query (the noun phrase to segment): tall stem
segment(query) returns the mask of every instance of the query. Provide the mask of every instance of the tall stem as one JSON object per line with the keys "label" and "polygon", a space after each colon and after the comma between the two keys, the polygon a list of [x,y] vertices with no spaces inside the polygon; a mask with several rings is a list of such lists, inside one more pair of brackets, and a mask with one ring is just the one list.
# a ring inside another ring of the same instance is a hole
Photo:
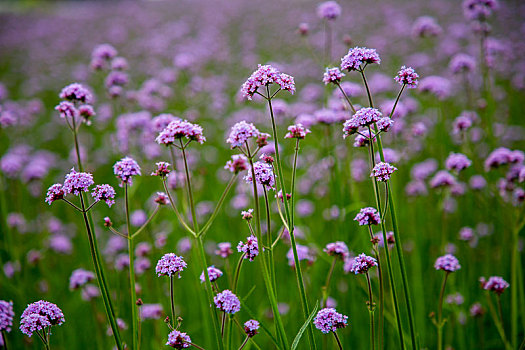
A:
{"label": "tall stem", "polygon": [[447,280],[449,273],[450,272],[446,272],[443,281],[439,297],[438,312],[438,322],[437,326],[438,330],[438,350],[442,350],[443,346],[443,329],[442,312],[442,308],[445,289]]}
{"label": "tall stem", "polygon": [[276,290],[275,271],[272,243],[270,209],[267,191],[265,187],[263,187],[264,191],[264,195],[266,212],[267,224],[266,231],[268,251],[270,277],[271,277],[274,290]]}
{"label": "tall stem", "polygon": [[129,269],[130,289],[130,295],[131,299],[130,302],[132,319],[131,328],[133,342],[132,343],[132,349],[137,350],[139,341],[138,336],[138,319],[137,314],[135,278],[134,261],[134,247],[133,236],[131,232],[130,214],[129,205],[129,200],[128,185],[126,182],[124,187],[125,191],[125,204],[126,220],[128,240]]}
{"label": "tall stem", "polygon": [[4,350],[8,350],[7,340],[6,333],[5,331],[1,331],[0,333],[1,333],[3,344]]}
{"label": "tall stem", "polygon": [[375,308],[373,300],[373,295],[372,291],[370,278],[368,272],[368,270],[366,273],[366,277],[368,286],[369,298],[369,303],[368,310],[369,308],[370,326],[370,338],[371,350],[375,350],[375,336],[374,332],[375,328],[374,315],[374,308]]}
{"label": "tall stem", "polygon": [[343,347],[339,338],[336,332],[332,332],[335,338],[337,343],[340,350],[343,350]]}
{"label": "tall stem", "polygon": [[187,188],[189,201],[190,203],[190,207],[192,218],[194,228],[194,232],[198,232],[199,231],[199,227],[196,215],[195,207],[193,197],[192,189],[191,180],[188,167],[186,154],[184,145],[183,144],[182,139],[180,139],[181,149],[183,157],[185,169],[186,179]]}
{"label": "tall stem", "polygon": [[170,301],[171,307],[172,321],[172,325],[174,329],[176,324],[175,311],[174,292],[174,281],[173,276],[170,276]]}
{"label": "tall stem", "polygon": [[325,284],[322,289],[322,308],[325,308],[328,296],[329,287],[330,283],[333,273],[337,260],[337,257],[334,257],[328,274],[327,277]]}

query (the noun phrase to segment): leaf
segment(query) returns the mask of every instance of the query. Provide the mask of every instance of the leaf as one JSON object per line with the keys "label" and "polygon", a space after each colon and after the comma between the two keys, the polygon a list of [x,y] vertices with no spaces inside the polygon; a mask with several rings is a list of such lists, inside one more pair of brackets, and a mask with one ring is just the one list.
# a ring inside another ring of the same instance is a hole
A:
{"label": "leaf", "polygon": [[315,306],[308,318],[302,326],[296,336],[292,344],[291,349],[291,350],[295,350],[297,347],[303,334],[310,323],[314,317],[318,309],[319,305],[319,301],[316,301]]}

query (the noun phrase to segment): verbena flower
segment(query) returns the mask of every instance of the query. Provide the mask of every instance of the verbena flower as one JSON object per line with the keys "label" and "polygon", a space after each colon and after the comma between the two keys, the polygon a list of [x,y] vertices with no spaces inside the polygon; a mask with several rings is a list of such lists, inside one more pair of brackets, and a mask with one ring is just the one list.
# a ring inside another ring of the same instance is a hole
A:
{"label": "verbena flower", "polygon": [[93,190],[91,194],[95,202],[97,202],[101,200],[105,201],[108,206],[110,207],[115,203],[114,198],[116,193],[112,186],[111,186],[107,184],[102,184],[104,185],[97,185]]}
{"label": "verbena flower", "polygon": [[244,330],[247,336],[250,337],[254,337],[258,332],[259,326],[260,326],[258,321],[251,319],[253,320],[249,320],[244,323]]}
{"label": "verbena flower", "polygon": [[[253,168],[255,175],[256,183],[266,186],[267,189],[273,189],[275,184],[275,176],[273,172],[273,167],[269,164],[264,162],[258,161],[253,164]],[[248,172],[244,179],[249,184],[253,183],[252,172],[248,170]]]}
{"label": "verbena flower", "polygon": [[232,155],[231,160],[228,160],[224,168],[235,174],[237,174],[242,171],[250,169],[249,168],[249,163],[247,157],[243,155],[239,154],[235,155]]}
{"label": "verbena flower", "polygon": [[163,192],[157,192],[157,194],[154,199],[155,203],[157,203],[160,205],[167,205],[170,203],[169,198],[167,194]]}
{"label": "verbena flower", "polygon": [[288,127],[288,132],[285,136],[285,138],[289,138],[304,139],[307,134],[312,132],[310,130],[306,128],[301,124],[300,123],[298,124],[292,125]]}
{"label": "verbena flower", "polygon": [[410,67],[402,66],[396,77],[394,79],[401,85],[405,85],[409,88],[416,88],[418,84],[419,80],[419,76],[415,71],[414,69]]}
{"label": "verbena flower", "polygon": [[61,101],[55,108],[55,110],[59,112],[61,118],[75,118],[79,115],[79,111],[72,102],[66,101]]}
{"label": "verbena flower", "polygon": [[11,301],[8,302],[3,300],[0,300],[0,332],[10,332],[13,322],[14,315],[13,306],[13,302]]}
{"label": "verbena flower", "polygon": [[129,157],[125,157],[115,163],[113,167],[114,173],[121,181],[120,187],[123,187],[125,183],[131,187],[133,182],[132,177],[137,175],[141,175],[141,171],[140,167],[136,161]]}
{"label": "verbena flower", "polygon": [[353,259],[353,262],[350,271],[356,274],[362,274],[367,273],[369,269],[373,267],[378,265],[376,259],[372,257],[368,256],[363,253],[362,253]]}
{"label": "verbena flower", "polygon": [[472,163],[473,162],[469,159],[464,154],[458,153],[451,153],[446,160],[446,168],[451,171],[453,170],[454,171],[458,173],[463,170],[469,167]]}
{"label": "verbena flower", "polygon": [[89,173],[83,172],[76,172],[73,168],[70,173],[65,176],[64,184],[62,188],[65,194],[73,194],[77,196],[82,192],[88,192],[90,186],[94,184],[93,175]]}
{"label": "verbena flower", "polygon": [[253,209],[249,209],[245,211],[242,211],[241,214],[242,219],[249,221],[253,218]]}
{"label": "verbena flower", "polygon": [[240,302],[237,296],[229,290],[225,290],[214,297],[214,302],[217,308],[226,313],[234,314],[240,310]]}
{"label": "verbena flower", "polygon": [[150,174],[153,176],[158,176],[162,178],[166,177],[171,171],[169,168],[170,166],[170,164],[166,162],[157,162],[156,165],[156,169]]}
{"label": "verbena flower", "polygon": [[253,235],[249,235],[251,236],[247,237],[246,243],[243,243],[241,240],[237,246],[238,253],[239,252],[241,252],[245,254],[243,259],[248,259],[249,261],[253,261],[255,257],[259,254],[259,250],[257,238]]}
{"label": "verbena flower", "polygon": [[340,5],[336,2],[334,1],[325,1],[327,2],[320,3],[317,8],[317,13],[318,17],[322,19],[333,20],[340,16],[341,14],[341,9]]}
{"label": "verbena flower", "polygon": [[191,123],[185,120],[176,120],[171,122],[170,122],[166,128],[160,132],[156,139],[156,143],[169,146],[175,143],[176,140],[181,140],[183,137],[190,141],[195,141],[202,144],[207,140],[203,135],[203,131],[202,127],[196,124]]}
{"label": "verbena flower", "polygon": [[333,308],[322,308],[317,314],[313,321],[315,327],[325,334],[332,332],[336,332],[337,329],[344,328],[348,325],[348,316],[339,313]]}
{"label": "verbena flower", "polygon": [[51,186],[50,186],[47,192],[45,202],[47,202],[50,206],[54,201],[63,199],[65,195],[65,192],[63,188],[62,184],[55,184]]}
{"label": "verbena flower", "polygon": [[473,304],[472,305],[469,310],[470,315],[473,317],[478,317],[482,316],[485,312],[485,310],[482,305],[478,302]]}
{"label": "verbena flower", "polygon": [[476,65],[476,59],[469,55],[463,53],[459,53],[453,56],[449,64],[449,67],[453,74],[466,73],[471,72],[475,69]]}
{"label": "verbena flower", "polygon": [[497,294],[501,294],[510,286],[509,283],[499,276],[491,276],[486,282],[483,276],[480,280],[483,289],[494,292]]}
{"label": "verbena flower", "polygon": [[397,169],[397,168],[388,163],[384,162],[378,162],[374,167],[371,172],[370,177],[375,177],[378,181],[385,182],[389,180],[392,173],[393,174]]}
{"label": "verbena flower", "polygon": [[456,184],[456,180],[454,176],[448,172],[444,170],[440,170],[442,171],[437,172],[431,180],[429,185],[433,188],[446,187],[450,187]]}
{"label": "verbena flower", "polygon": [[375,63],[380,64],[381,60],[375,49],[371,49],[363,47],[355,47],[350,49],[346,55],[341,59],[341,69],[351,71],[356,70],[358,71],[362,69],[361,65],[366,64],[373,64]]}
{"label": "verbena flower", "polygon": [[381,219],[379,214],[377,210],[375,208],[371,207],[367,207],[361,209],[354,219],[356,221],[362,226],[367,225],[378,225],[381,223]]}
{"label": "verbena flower", "polygon": [[[300,261],[306,260],[308,264],[312,264],[315,260],[315,257],[311,249],[307,246],[299,244],[296,244],[296,247],[298,259]],[[288,264],[293,267],[295,267],[295,261],[294,257],[293,250],[294,249],[290,248],[287,253],[286,256],[288,260]],[[289,232],[288,235],[289,237]]]}
{"label": "verbena flower", "polygon": [[389,117],[383,117],[379,119],[376,124],[379,130],[383,132],[386,132],[390,130],[394,124],[394,120]]}
{"label": "verbena flower", "polygon": [[59,95],[60,98],[76,102],[87,103],[89,104],[93,102],[93,97],[89,90],[82,85],[78,83],[73,83],[63,88]]}
{"label": "verbena flower", "polygon": [[435,37],[440,35],[443,31],[441,27],[437,22],[435,18],[428,16],[422,16],[417,18],[412,26],[412,35],[415,37]]}
{"label": "verbena flower", "polygon": [[[211,266],[207,268],[207,269],[210,282],[214,282],[215,281],[223,275],[223,272],[219,269],[213,266]],[[207,280],[206,279],[204,272],[202,272],[200,276],[201,283],[203,283]]]}
{"label": "verbena flower", "polygon": [[460,115],[454,120],[453,125],[453,134],[458,134],[468,129],[472,126],[473,122],[471,118],[469,116],[465,115]]}
{"label": "verbena flower", "polygon": [[221,256],[222,258],[226,258],[233,253],[233,251],[231,247],[231,243],[229,242],[220,242],[222,243],[218,243],[218,248],[215,252],[215,254]]}
{"label": "verbena flower", "polygon": [[236,147],[240,147],[244,145],[250,138],[257,138],[260,132],[252,123],[247,123],[246,121],[242,121],[235,124],[231,129],[229,136],[226,141],[226,142],[230,144],[232,149]]}
{"label": "verbena flower", "polygon": [[329,68],[327,67],[323,75],[323,81],[325,85],[327,85],[331,83],[336,84],[340,83],[342,78],[346,75],[337,67],[335,67]]}
{"label": "verbena flower", "polygon": [[497,0],[464,0],[462,6],[463,4],[463,8],[464,16],[469,20],[484,20],[490,16],[494,10],[498,10],[499,4]]}
{"label": "verbena flower", "polygon": [[345,258],[345,256],[349,254],[349,251],[347,246],[344,242],[340,241],[336,241],[338,242],[328,243],[326,246],[323,250],[323,251],[332,256],[339,257],[343,259]]}
{"label": "verbena flower", "polygon": [[161,276],[166,276],[171,277],[177,274],[180,279],[181,275],[181,272],[187,267],[187,263],[183,259],[182,257],[178,256],[173,253],[168,253],[163,256],[158,262],[156,266],[156,272],[159,278]]}
{"label": "verbena flower", "polygon": [[168,342],[164,345],[167,345],[176,349],[190,348],[191,339],[186,333],[178,331],[179,330],[174,330],[168,334]]}
{"label": "verbena flower", "polygon": [[89,282],[94,280],[95,276],[93,272],[85,270],[80,268],[73,271],[70,277],[69,284],[69,288],[72,289],[78,289],[83,286]]}
{"label": "verbena flower", "polygon": [[295,93],[295,86],[293,77],[279,72],[278,70],[270,65],[262,65],[258,64],[258,69],[254,72],[252,74],[242,86],[241,89],[242,97],[246,99],[251,100],[260,87],[267,86],[274,83],[279,85],[282,90],[286,90],[293,94]]}
{"label": "verbena flower", "polygon": [[452,92],[452,86],[451,82],[447,79],[439,76],[429,76],[422,79],[419,84],[419,91],[424,92],[430,93],[436,96],[439,100],[443,100],[450,96]]}
{"label": "verbena flower", "polygon": [[28,305],[21,316],[20,327],[21,332],[31,337],[35,331],[40,331],[48,327],[63,324],[65,321],[64,314],[57,305],[43,300],[41,300]]}
{"label": "verbena flower", "polygon": [[140,316],[141,320],[155,319],[159,319],[162,317],[163,313],[163,308],[161,304],[143,304],[140,308]]}
{"label": "verbena flower", "polygon": [[453,272],[459,270],[461,267],[457,258],[451,254],[446,254],[446,255],[439,257],[436,261],[434,265],[435,269],[438,270],[442,270],[448,272]]}

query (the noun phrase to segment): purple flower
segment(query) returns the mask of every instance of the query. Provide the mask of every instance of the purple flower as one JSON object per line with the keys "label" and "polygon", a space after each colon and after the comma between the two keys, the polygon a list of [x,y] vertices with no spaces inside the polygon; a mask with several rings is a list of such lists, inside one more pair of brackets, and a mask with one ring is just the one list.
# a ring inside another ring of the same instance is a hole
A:
{"label": "purple flower", "polygon": [[350,120],[353,120],[352,124],[360,127],[364,127],[369,126],[374,123],[380,120],[382,116],[381,112],[377,109],[373,108],[361,108],[354,114]]}
{"label": "purple flower", "polygon": [[[296,244],[297,253],[299,262],[300,261],[305,260],[309,263],[307,264],[311,264],[314,262],[315,258],[311,250],[308,246],[305,246],[300,244]],[[287,253],[286,256],[288,260],[288,264],[293,267],[295,267],[295,262],[293,252],[293,248],[290,248]],[[289,237],[289,232],[288,235]]]}
{"label": "purple flower", "polygon": [[154,199],[155,203],[159,204],[160,205],[166,205],[170,203],[169,198],[167,194],[163,192],[157,192],[157,193]]}
{"label": "purple flower", "polygon": [[484,163],[485,170],[488,171],[491,169],[501,167],[499,166],[505,165],[509,163],[514,163],[521,160],[523,163],[523,159],[519,155],[519,153],[513,153],[516,152],[521,152],[519,151],[511,151],[510,149],[503,147],[499,147],[493,151],[489,154]]}
{"label": "purple flower", "polygon": [[161,304],[143,304],[140,308],[140,314],[141,320],[154,319],[159,319],[162,317],[163,313],[163,308]]}
{"label": "purple flower", "polygon": [[115,163],[113,167],[114,173],[121,181],[121,188],[125,184],[132,186],[132,176],[141,175],[141,171],[140,167],[136,161],[129,157],[125,157]]}
{"label": "purple flower", "polygon": [[78,83],[73,83],[63,88],[59,95],[60,98],[76,102],[87,103],[89,104],[93,102],[93,97],[89,90],[82,85]]}
{"label": "purple flower", "polygon": [[233,250],[231,248],[231,243],[229,242],[220,242],[222,243],[218,243],[218,248],[215,252],[215,254],[223,258],[226,258],[233,253]]}
{"label": "purple flower", "polygon": [[97,185],[93,190],[91,194],[95,202],[97,202],[101,200],[105,201],[108,206],[109,207],[110,207],[115,203],[114,198],[116,193],[112,186],[111,186],[107,184],[102,184],[104,185]]}
{"label": "purple flower", "polygon": [[371,49],[363,47],[354,47],[349,50],[347,54],[341,60],[341,69],[350,71],[354,70],[359,71],[365,67],[361,67],[362,63],[366,65],[375,63],[380,64],[381,60],[375,49]]}
{"label": "purple flower", "polygon": [[244,330],[247,336],[250,337],[254,337],[258,332],[259,326],[260,326],[258,321],[251,319],[244,323]]}
{"label": "purple flower", "polygon": [[453,134],[458,134],[468,129],[472,126],[473,120],[472,122],[472,118],[467,115],[464,114],[459,116],[454,120],[453,125]]}
{"label": "purple flower", "polygon": [[285,138],[289,138],[304,139],[307,134],[312,132],[309,129],[305,128],[302,124],[298,123],[299,124],[292,125],[288,127],[288,132],[285,136]]}
{"label": "purple flower", "polygon": [[231,160],[228,160],[224,168],[235,174],[237,174],[242,171],[247,170],[249,169],[249,165],[247,157],[243,155],[239,154],[237,155],[232,155]]}
{"label": "purple flower", "polygon": [[174,330],[168,334],[168,341],[165,345],[178,349],[188,348],[190,347],[191,339],[186,333],[178,331],[179,330]]}
{"label": "purple flower", "polygon": [[435,269],[438,270],[442,270],[448,272],[454,272],[460,269],[461,267],[457,258],[454,256],[450,254],[446,254],[446,255],[439,257],[436,261],[434,265]]}
{"label": "purple flower", "polygon": [[63,187],[61,184],[54,184],[48,189],[45,201],[46,202],[50,205],[56,200],[60,200],[64,198],[65,194]]}
{"label": "purple flower", "polygon": [[367,130],[363,130],[365,131],[361,131],[358,135],[356,135],[353,145],[353,147],[364,147],[368,145],[369,145],[371,140],[376,141],[375,133],[372,130],[372,135],[369,134],[371,133]]}
{"label": "purple flower", "polygon": [[166,162],[157,162],[156,164],[156,168],[151,174],[151,176],[159,176],[162,178],[166,177],[171,171],[169,168],[170,166],[170,164]]}
{"label": "purple flower", "polygon": [[[214,282],[215,281],[223,275],[223,273],[220,269],[213,267],[215,266],[211,266],[207,268],[207,269],[210,282]],[[200,276],[201,283],[203,283],[206,281],[206,277],[205,276],[204,271],[203,271]]]}
{"label": "purple flower", "polygon": [[74,104],[68,101],[61,101],[55,108],[55,110],[59,112],[61,118],[75,118],[79,115],[79,111],[75,106]]}
{"label": "purple flower", "polygon": [[349,254],[348,248],[346,244],[344,242],[338,241],[337,242],[329,243],[326,246],[323,250],[325,252],[332,256],[339,257],[343,259],[345,258],[345,256]]}
{"label": "purple flower", "polygon": [[240,241],[237,247],[238,252],[240,252],[244,253],[244,259],[248,259],[249,261],[253,261],[255,257],[259,254],[259,250],[257,238],[253,235],[250,235],[247,239],[246,244],[241,241]]}
{"label": "purple flower", "polygon": [[464,227],[460,229],[459,236],[459,240],[466,241],[471,241],[474,237],[474,231],[472,228],[468,227]]}
{"label": "purple flower", "polygon": [[83,172],[76,172],[73,168],[70,173],[66,175],[63,187],[64,194],[73,194],[77,196],[82,192],[88,192],[90,186],[94,184],[93,175],[89,173]]}
{"label": "purple flower", "polygon": [[448,79],[438,76],[429,76],[422,79],[421,80],[419,85],[420,91],[434,94],[439,100],[443,100],[450,96],[452,89],[451,83]]}
{"label": "purple flower", "polygon": [[347,322],[348,317],[339,313],[333,308],[322,308],[317,314],[313,321],[315,327],[325,334],[332,332],[336,332],[340,328],[344,328],[347,326],[348,320]]}
{"label": "purple flower", "polygon": [[376,259],[372,257],[368,256],[363,253],[362,253],[353,259],[353,262],[350,271],[356,274],[362,274],[367,273],[369,269],[373,267],[378,265]]}
{"label": "purple flower", "polygon": [[418,18],[417,18],[412,27],[412,35],[416,37],[434,37],[440,35],[442,32],[442,28],[433,17],[427,16],[423,16]]}
{"label": "purple flower", "polygon": [[462,6],[463,4],[463,8],[464,16],[469,20],[478,20],[482,21],[489,17],[492,13],[492,11],[497,10],[499,6],[498,0],[464,0]]}
{"label": "purple flower", "polygon": [[69,287],[71,289],[77,289],[83,286],[89,282],[95,279],[95,276],[93,272],[82,269],[77,269],[72,272],[72,275],[70,276]]}
{"label": "purple flower", "polygon": [[487,183],[484,177],[480,175],[474,175],[469,179],[469,183],[470,187],[474,190],[480,190],[486,187]]}
{"label": "purple flower", "polygon": [[295,86],[293,77],[279,72],[278,70],[270,65],[262,65],[258,64],[258,69],[254,72],[252,74],[242,86],[241,89],[242,97],[249,100],[252,100],[253,96],[261,86],[268,86],[273,83],[275,83],[279,85],[281,89],[289,91],[293,94],[295,91]]}
{"label": "purple flower", "polygon": [[467,54],[459,53],[454,56],[451,60],[449,66],[449,67],[453,74],[466,73],[473,71],[476,66],[476,62],[475,58]]}
{"label": "purple flower", "polygon": [[472,161],[467,158],[464,154],[458,153],[451,153],[446,160],[446,168],[451,171],[453,170],[457,173],[469,167],[472,163]]}
{"label": "purple flower", "polygon": [[393,174],[397,169],[397,168],[388,163],[382,162],[378,162],[374,167],[371,172],[370,177],[375,177],[378,181],[385,182],[389,180],[392,173]]}
{"label": "purple flower", "polygon": [[78,112],[81,117],[82,117],[84,122],[88,125],[92,124],[90,119],[96,115],[94,108],[90,105],[85,104],[87,105],[82,105],[78,108]]}
{"label": "purple flower", "polygon": [[65,322],[64,315],[58,306],[52,303],[42,300],[41,300],[28,305],[21,316],[20,327],[21,332],[31,337],[34,332],[43,330],[48,327],[56,325],[60,325]]}
{"label": "purple flower", "polygon": [[449,187],[454,185],[456,184],[456,180],[453,175],[452,175],[448,172],[444,170],[440,170],[442,171],[437,172],[434,176],[430,181],[430,186],[433,188],[445,187]]}
{"label": "purple flower", "polygon": [[356,221],[358,221],[359,225],[363,226],[366,225],[378,225],[381,223],[381,219],[379,214],[377,210],[375,208],[371,207],[367,207],[361,209],[354,219]]}
{"label": "purple flower", "polygon": [[243,121],[236,123],[231,129],[229,136],[226,141],[227,143],[231,144],[231,148],[240,147],[244,145],[250,138],[257,138],[260,132],[252,123],[248,123],[243,120]]}
{"label": "purple flower", "polygon": [[175,143],[175,140],[181,140],[181,143],[184,137],[190,141],[195,141],[202,144],[207,140],[203,135],[203,131],[202,127],[196,124],[191,123],[185,120],[176,120],[171,122],[170,122],[166,128],[160,132],[156,139],[156,143],[169,146]]}
{"label": "purple flower", "polygon": [[178,256],[173,253],[168,253],[163,256],[158,262],[156,266],[156,272],[158,276],[166,276],[171,277],[177,274],[179,278],[181,277],[180,273],[187,267],[187,263],[183,259],[182,257]]}
{"label": "purple flower", "polygon": [[490,276],[487,282],[483,277],[479,279],[484,290],[492,291],[500,295],[510,286],[509,283],[499,276]]}
{"label": "purple flower", "polygon": [[10,332],[12,326],[14,314],[13,307],[13,302],[11,301],[8,302],[3,300],[0,300],[0,332]]}
{"label": "purple flower", "polygon": [[394,124],[394,120],[393,120],[389,117],[381,117],[377,122],[377,126],[380,131],[385,132],[389,131],[392,127]]}
{"label": "purple flower", "polygon": [[410,67],[402,66],[396,77],[394,79],[401,85],[405,85],[409,88],[416,88],[418,84],[419,75],[416,73],[414,69]]}
{"label": "purple flower", "polygon": [[325,72],[323,76],[323,81],[325,85],[327,85],[331,83],[338,84],[339,84],[341,80],[345,75],[338,67],[334,67],[332,68],[326,68]]}
{"label": "purple flower", "polygon": [[[266,186],[267,189],[273,189],[275,184],[275,178],[272,165],[260,161],[258,161],[253,164],[253,170],[255,174],[256,182],[258,184]],[[245,181],[250,184],[253,183],[252,172],[248,170],[248,174],[244,178]]]}
{"label": "purple flower", "polygon": [[469,310],[471,316],[474,317],[478,317],[482,316],[485,312],[485,310],[479,302],[473,304],[472,305]]}
{"label": "purple flower", "polygon": [[320,19],[334,20],[335,19],[341,15],[341,8],[339,4],[337,2],[333,1],[325,1],[327,2],[320,3],[317,8],[317,14]]}
{"label": "purple flower", "polygon": [[240,302],[237,296],[229,290],[225,290],[214,297],[214,302],[217,308],[226,313],[234,314],[240,310]]}

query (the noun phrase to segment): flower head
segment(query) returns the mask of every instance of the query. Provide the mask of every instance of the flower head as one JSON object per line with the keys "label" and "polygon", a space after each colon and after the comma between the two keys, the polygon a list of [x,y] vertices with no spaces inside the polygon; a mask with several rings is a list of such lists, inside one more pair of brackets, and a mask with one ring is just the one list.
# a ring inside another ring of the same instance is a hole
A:
{"label": "flower head", "polygon": [[157,194],[154,199],[155,203],[159,204],[160,205],[166,205],[170,203],[169,198],[167,194],[163,192],[157,192]]}
{"label": "flower head", "polygon": [[196,124],[191,123],[185,120],[174,120],[167,125],[159,134],[156,139],[156,143],[168,146],[174,144],[176,140],[182,140],[182,138],[186,138],[190,141],[195,141],[202,144],[207,140],[203,135],[203,131],[202,127]]}
{"label": "flower head", "polygon": [[367,273],[369,269],[373,267],[378,265],[376,259],[372,257],[368,256],[363,253],[362,253],[353,259],[353,262],[350,271],[356,274],[362,274]]}
{"label": "flower head", "polygon": [[11,330],[14,315],[13,306],[13,302],[11,301],[8,302],[3,300],[0,300],[0,332],[10,332]]}
{"label": "flower head", "polygon": [[322,308],[317,314],[313,321],[314,324],[317,329],[326,334],[330,332],[336,332],[340,328],[344,328],[347,326],[348,320],[347,322],[348,317],[339,313],[333,308]]}
{"label": "flower head", "polygon": [[378,162],[374,167],[371,173],[370,177],[375,177],[378,181],[385,182],[389,180],[392,173],[393,174],[397,169],[397,168],[388,163],[382,162]]}
{"label": "flower head", "polygon": [[80,268],[73,271],[71,277],[70,275],[69,288],[72,289],[77,289],[83,286],[89,282],[95,279],[95,276],[93,272],[85,270]]}
{"label": "flower head", "polygon": [[390,130],[394,123],[394,120],[389,117],[381,117],[377,122],[377,126],[380,131],[386,132]]}
{"label": "flower head", "polygon": [[226,313],[234,314],[240,310],[240,302],[237,296],[229,290],[225,290],[214,297],[214,302],[217,308]]}
{"label": "flower head", "polygon": [[349,251],[347,246],[344,242],[340,241],[336,241],[338,242],[328,243],[326,247],[322,250],[332,256],[337,257],[339,257],[343,259],[349,254]]}
{"label": "flower head", "polygon": [[448,157],[446,161],[446,168],[451,171],[453,170],[454,171],[458,173],[463,170],[469,167],[472,163],[473,162],[464,155],[465,154],[457,153],[451,153]]}
{"label": "flower head", "polygon": [[[207,270],[210,282],[214,282],[215,281],[223,275],[223,273],[220,269],[213,267],[215,266],[211,266],[207,268]],[[202,272],[200,276],[201,283],[203,283],[207,280],[206,279],[204,272]]]}
{"label": "flower head", "polygon": [[54,201],[59,200],[64,198],[65,194],[62,184],[57,183],[49,187],[48,191],[47,192],[45,202],[47,202],[50,206]]}
{"label": "flower head", "polygon": [[33,332],[42,330],[45,328],[56,325],[60,325],[65,322],[64,315],[58,306],[52,303],[42,300],[41,300],[28,305],[21,316],[20,327],[21,332],[31,337]]}
{"label": "flower head", "polygon": [[258,64],[258,69],[254,72],[252,74],[242,86],[241,91],[243,98],[250,100],[260,87],[267,86],[273,83],[278,84],[282,90],[287,90],[293,94],[295,91],[295,86],[293,77],[279,72],[277,69],[270,65],[262,65]]}
{"label": "flower head", "polygon": [[463,9],[464,15],[467,19],[472,20],[484,20],[490,16],[494,10],[498,9],[499,5],[498,0],[463,0]]}
{"label": "flower head", "polygon": [[176,349],[190,348],[191,339],[186,333],[178,331],[179,330],[174,330],[168,334],[168,342],[164,345],[167,345]]}
{"label": "flower head", "polygon": [[132,177],[136,175],[141,175],[141,171],[140,167],[136,161],[129,157],[126,157],[116,162],[113,167],[114,173],[121,181],[121,188],[125,184],[132,186]]}
{"label": "flower head", "polygon": [[215,252],[215,254],[222,257],[222,258],[226,258],[233,253],[233,250],[231,248],[231,243],[227,242],[220,242],[222,243],[218,243],[218,248]]}
{"label": "flower head", "polygon": [[363,47],[354,47],[349,50],[347,54],[341,60],[341,69],[351,71],[356,70],[358,71],[362,69],[361,64],[373,64],[375,63],[380,64],[381,60],[375,49],[371,49]]}
{"label": "flower head", "polygon": [[259,254],[259,250],[257,238],[253,235],[248,236],[245,244],[241,241],[240,241],[237,247],[238,252],[240,252],[244,253],[244,259],[248,259],[249,261],[253,261],[255,257]]}
{"label": "flower head", "polygon": [[75,118],[79,115],[79,111],[72,102],[66,101],[61,101],[55,108],[55,110],[59,112],[61,118]]}
{"label": "flower head", "polygon": [[70,173],[66,175],[63,187],[64,194],[73,194],[77,196],[82,192],[88,192],[90,186],[94,184],[93,175],[89,173],[83,172],[76,172],[73,168]]}
{"label": "flower head", "polygon": [[229,136],[225,142],[230,143],[232,148],[239,147],[243,146],[250,138],[257,138],[260,132],[252,123],[248,123],[243,120],[243,121],[236,123],[231,129]]}
{"label": "flower head", "polygon": [[101,200],[105,201],[108,206],[110,207],[115,203],[114,198],[116,193],[112,186],[111,186],[107,184],[102,184],[104,185],[97,185],[93,190],[91,194],[96,203],[97,202]]}
{"label": "flower head", "polygon": [[416,73],[414,69],[410,67],[402,66],[396,77],[394,79],[401,85],[405,85],[409,88],[416,88],[418,84],[419,75]]}
{"label": "flower head", "polygon": [[325,85],[327,85],[331,83],[336,84],[340,83],[341,79],[346,75],[337,67],[335,67],[329,68],[327,67],[323,76],[323,81]]}
{"label": "flower head", "polygon": [[63,88],[59,95],[60,98],[71,101],[84,103],[88,103],[88,104],[93,102],[93,98],[89,90],[82,85],[78,83],[73,83]]}
{"label": "flower head", "polygon": [[301,124],[300,123],[298,124],[292,125],[288,127],[288,132],[285,136],[285,138],[289,138],[304,139],[307,134],[312,132],[310,130],[306,128]]}
{"label": "flower head", "polygon": [[[308,264],[312,264],[315,260],[315,257],[311,249],[307,246],[299,244],[296,244],[296,249],[299,262],[300,261],[306,260]],[[295,262],[293,248],[290,248],[287,253],[286,256],[288,260],[288,264],[293,267],[295,267]],[[289,237],[289,232],[288,235]]]}
{"label": "flower head", "polygon": [[[275,178],[272,165],[259,161],[258,161],[253,164],[253,170],[255,174],[256,183],[266,186],[267,189],[273,189],[275,184]],[[253,183],[252,174],[251,170],[244,178],[248,184]]]}
{"label": "flower head", "polygon": [[499,276],[491,276],[486,282],[483,276],[480,280],[483,289],[485,290],[492,291],[498,294],[501,294],[510,286],[509,283]]}
{"label": "flower head", "polygon": [[317,8],[317,15],[322,19],[333,20],[340,16],[341,14],[341,8],[339,4],[337,2],[333,1],[325,1],[327,2],[320,3]]}
{"label": "flower head", "polygon": [[242,219],[249,221],[253,218],[253,209],[249,209],[246,211],[242,211],[241,213]]}
{"label": "flower head", "polygon": [[460,269],[461,267],[457,258],[454,256],[450,254],[446,254],[446,255],[439,257],[436,261],[434,265],[435,269],[438,270],[442,270],[448,272],[453,272]]}
{"label": "flower head", "polygon": [[235,174],[237,174],[242,171],[247,170],[249,169],[249,165],[247,157],[243,155],[239,154],[235,155],[232,155],[231,160],[228,160],[224,168]]}
{"label": "flower head", "polygon": [[458,53],[451,59],[449,67],[453,74],[466,73],[473,71],[476,66],[476,62],[475,58],[469,55],[462,53]]}
{"label": "flower head", "polygon": [[244,330],[246,334],[248,337],[252,337],[259,333],[258,332],[259,326],[260,326],[258,321],[252,319],[244,323]]}
{"label": "flower head", "polygon": [[162,178],[166,177],[171,171],[169,168],[170,166],[170,164],[166,162],[157,162],[156,164],[156,168],[151,174],[151,176],[158,176]]}
{"label": "flower head", "polygon": [[379,214],[377,210],[375,208],[371,207],[366,207],[361,209],[354,219],[356,221],[358,221],[359,225],[363,226],[366,225],[377,225],[381,223],[381,219]]}
{"label": "flower head", "polygon": [[180,279],[180,274],[187,266],[187,264],[182,257],[178,256],[173,253],[168,253],[163,256],[158,262],[156,266],[156,272],[158,276],[166,276],[171,277],[177,274]]}

